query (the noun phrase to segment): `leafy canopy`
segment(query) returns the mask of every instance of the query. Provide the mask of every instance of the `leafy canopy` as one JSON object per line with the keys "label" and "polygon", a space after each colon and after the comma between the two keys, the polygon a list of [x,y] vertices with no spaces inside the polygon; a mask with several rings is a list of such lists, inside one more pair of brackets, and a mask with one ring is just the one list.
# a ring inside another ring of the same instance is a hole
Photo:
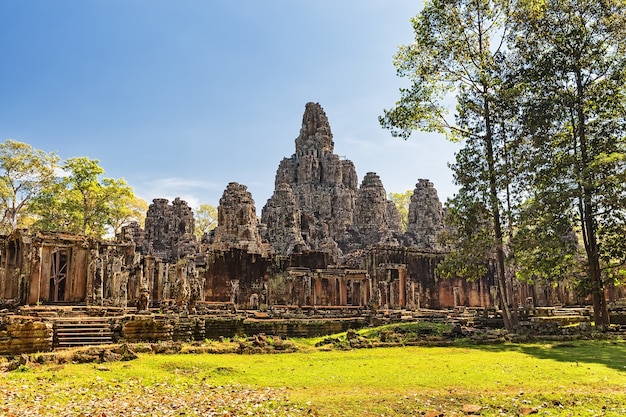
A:
{"label": "leafy canopy", "polygon": [[142,221],[147,203],[135,196],[131,187],[122,179],[100,178],[105,173],[98,160],[94,160],[84,157],[69,158],[63,165],[64,176],[58,178],[53,185],[38,195],[31,204],[31,210],[37,215],[36,228],[47,230],[60,230],[88,235],[103,236],[107,231],[118,232],[121,226],[132,221]]}
{"label": "leafy canopy", "polygon": [[195,233],[198,240],[202,239],[203,235],[208,233],[216,227],[217,227],[218,215],[217,208],[209,204],[201,204],[195,211]]}
{"label": "leafy canopy", "polygon": [[60,158],[54,153],[47,153],[41,150],[33,149],[31,145],[9,139],[0,145],[0,208],[3,214],[0,224],[0,230],[4,233],[8,233],[16,228],[24,226],[29,222],[27,208],[29,201],[44,189],[52,184],[55,178],[55,171]]}

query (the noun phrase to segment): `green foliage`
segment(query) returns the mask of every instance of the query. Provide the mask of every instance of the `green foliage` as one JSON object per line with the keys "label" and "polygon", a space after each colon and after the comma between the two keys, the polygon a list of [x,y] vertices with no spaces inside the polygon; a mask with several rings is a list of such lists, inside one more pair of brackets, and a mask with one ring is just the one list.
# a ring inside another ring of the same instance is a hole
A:
{"label": "green foliage", "polygon": [[195,234],[199,241],[202,238],[204,234],[208,233],[216,227],[217,227],[218,217],[218,213],[217,208],[211,205],[207,204],[201,204],[195,211]]}
{"label": "green foliage", "polygon": [[143,215],[141,211],[147,204],[142,200],[136,198],[130,186],[122,179],[99,178],[104,174],[104,169],[99,165],[99,161],[83,157],[68,159],[62,167],[66,176],[59,178],[48,188],[35,197],[30,205],[30,210],[37,218],[33,227],[44,230],[62,230],[68,232],[88,235],[103,236],[109,227],[116,233],[122,225],[132,220],[141,220]]}
{"label": "green foliage", "polygon": [[7,233],[19,227],[25,226],[28,221],[27,207],[30,200],[52,183],[55,177],[55,169],[59,160],[58,156],[53,153],[47,153],[41,150],[34,149],[28,144],[9,139],[0,145],[0,209],[4,213],[0,222],[0,232]]}
{"label": "green foliage", "polygon": [[455,197],[447,202],[446,222],[448,226],[441,235],[440,240],[444,246],[452,248],[450,252],[437,267],[438,273],[445,278],[462,277],[469,280],[475,280],[485,276],[489,270],[488,260],[494,258],[494,243],[493,230],[490,220],[490,214],[485,204],[474,201],[468,202],[463,200],[466,191],[462,189]]}
{"label": "green foliage", "polygon": [[123,179],[111,181],[118,181],[118,183],[112,186],[112,196],[109,197],[108,205],[109,209],[109,216],[108,225],[112,230],[114,234],[120,233],[122,227],[132,222],[138,222],[142,227],[144,226],[145,218],[149,205],[145,200],[135,196],[131,189]]}
{"label": "green foliage", "polygon": [[388,197],[395,205],[400,215],[402,231],[406,232],[408,224],[408,213],[409,207],[413,193],[413,190],[408,190],[403,193],[396,193],[390,192]]}
{"label": "green foliage", "polygon": [[99,177],[104,173],[104,169],[99,166],[99,161],[90,159],[85,157],[69,158],[62,167],[68,174],[64,181],[66,186],[64,198],[64,203],[70,213],[75,216],[78,220],[73,231],[78,233],[102,235],[105,232],[104,227],[106,220],[107,208],[106,204],[107,200],[106,191],[99,181]]}
{"label": "green foliage", "polygon": [[371,328],[363,329],[357,332],[363,336],[370,338],[378,338],[390,332],[401,335],[405,338],[415,340],[423,336],[428,335],[442,336],[449,333],[452,329],[452,325],[445,323],[437,323],[422,321],[420,322],[415,322],[397,323]]}
{"label": "green foliage", "polygon": [[[317,348],[347,350],[361,348],[385,347],[436,343],[444,343],[452,341],[451,333],[454,327],[447,323],[436,323],[425,321],[415,321],[413,322],[404,322],[365,328],[358,330],[349,330],[346,332],[328,337],[314,338],[314,343],[308,342]],[[306,339],[300,342],[307,344]],[[446,342],[441,341],[447,338]]]}
{"label": "green foliage", "polygon": [[578,239],[571,221],[571,214],[564,210],[559,211],[533,199],[527,199],[521,207],[517,223],[518,227],[511,243],[513,255],[511,262],[518,266],[517,277],[523,281],[531,281],[540,280],[549,281],[578,280],[583,279],[579,255]]}
{"label": "green foliage", "polygon": [[29,372],[30,370],[30,368],[25,364],[21,364],[17,367],[16,372],[22,372],[20,373]]}
{"label": "green foliage", "polygon": [[[506,15],[502,13],[502,2],[497,1],[431,0],[426,2],[421,13],[412,19],[416,42],[399,48],[394,60],[398,75],[406,78],[411,82],[411,86],[400,90],[401,97],[393,109],[384,111],[384,115],[379,119],[382,126],[391,130],[392,134],[405,138],[414,130],[445,133],[451,139],[456,140],[473,134],[464,127],[456,125],[446,118],[449,105],[446,101],[446,96],[452,93],[488,93],[483,89],[492,87],[492,71],[496,70],[495,60],[499,48],[496,40],[503,33]],[[496,41],[492,44],[492,37]]]}
{"label": "green foliage", "polygon": [[[622,276],[626,247],[626,163],[626,58],[626,4],[621,0],[591,1],[587,0],[541,2],[522,2],[514,15],[514,29],[510,41],[518,70],[518,83],[523,86],[519,99],[519,106],[525,134],[532,138],[533,151],[530,168],[533,174],[529,189],[530,205],[539,216],[521,215],[523,233],[518,250],[532,256],[521,259],[530,261],[530,271],[538,275],[572,263],[571,233],[566,234],[567,228],[575,230],[584,254],[582,258],[587,282],[580,285],[593,297],[595,322],[608,324],[608,314],[604,298],[604,280]],[[533,256],[532,245],[541,245],[546,251],[536,250]]]}
{"label": "green foliage", "polygon": [[52,184],[42,191],[30,201],[28,208],[29,213],[34,216],[35,220],[31,228],[35,230],[66,231],[71,231],[74,229],[73,225],[78,223],[79,219],[71,213],[65,203],[65,195],[66,189],[64,181],[58,177]]}

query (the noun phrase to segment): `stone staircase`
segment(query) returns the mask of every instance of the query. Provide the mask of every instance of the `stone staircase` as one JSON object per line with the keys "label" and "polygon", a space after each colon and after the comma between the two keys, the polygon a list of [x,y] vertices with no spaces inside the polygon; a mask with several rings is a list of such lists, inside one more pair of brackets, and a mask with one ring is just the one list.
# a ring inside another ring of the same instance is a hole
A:
{"label": "stone staircase", "polygon": [[52,319],[54,336],[53,343],[53,347],[64,347],[94,345],[107,344],[113,343],[111,327],[108,318],[98,317],[68,317],[66,318],[56,318]]}

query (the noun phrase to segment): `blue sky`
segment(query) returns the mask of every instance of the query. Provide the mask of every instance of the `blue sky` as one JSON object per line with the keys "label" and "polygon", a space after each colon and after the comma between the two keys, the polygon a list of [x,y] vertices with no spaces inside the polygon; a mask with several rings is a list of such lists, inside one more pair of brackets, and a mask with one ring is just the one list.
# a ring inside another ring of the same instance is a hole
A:
{"label": "blue sky", "polygon": [[415,134],[407,142],[393,137],[379,126],[377,118],[399,98],[398,89],[407,82],[397,77],[392,62],[397,46],[412,42],[411,17],[417,14],[423,3],[419,0],[327,0],[305,1],[283,0],[54,0],[0,0],[0,140],[15,139],[47,151],[56,151],[63,159],[83,155],[100,161],[108,177],[126,179],[137,195],[147,200],[180,197],[194,207],[201,203],[217,204],[228,183],[234,181],[247,185],[259,212],[273,192],[275,172],[281,159],[293,155],[306,102],[318,102],[324,107],[332,128],[336,153],[354,161],[360,180],[370,171],[378,172],[388,193],[412,189],[419,177],[433,180],[442,201],[456,190],[447,163],[453,160],[457,147],[436,134]]}

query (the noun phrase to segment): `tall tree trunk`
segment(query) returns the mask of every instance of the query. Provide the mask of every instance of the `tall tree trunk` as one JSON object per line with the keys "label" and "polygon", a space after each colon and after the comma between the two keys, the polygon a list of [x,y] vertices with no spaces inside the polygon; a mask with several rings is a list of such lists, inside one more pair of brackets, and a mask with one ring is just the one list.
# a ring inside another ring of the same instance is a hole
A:
{"label": "tall tree trunk", "polygon": [[583,103],[584,88],[580,69],[576,67],[575,71],[577,87],[576,109],[577,121],[577,135],[580,142],[580,167],[579,171],[583,174],[578,178],[582,183],[580,188],[582,192],[581,201],[581,220],[583,231],[585,249],[587,257],[587,266],[588,276],[591,286],[591,293],[594,312],[594,319],[596,326],[604,327],[610,325],[610,318],[607,305],[601,271],[597,239],[597,229],[594,218],[594,208],[593,199],[594,189],[593,178],[589,177],[587,168],[590,164],[586,131],[586,118]]}
{"label": "tall tree trunk", "polygon": [[83,205],[83,209],[82,230],[82,234],[85,235],[87,234],[88,220],[88,208],[89,210],[88,200],[84,192],[83,193],[83,199],[82,197]]}
{"label": "tall tree trunk", "polygon": [[517,322],[516,315],[512,314],[510,307],[507,282],[505,272],[505,266],[504,243],[501,223],[500,210],[500,206],[498,198],[496,173],[493,144],[493,132],[491,124],[491,120],[489,100],[485,91],[484,96],[484,110],[486,131],[484,140],[486,148],[487,156],[489,183],[489,196],[492,215],[494,236],[496,245],[496,255],[498,290],[505,328],[509,331],[515,331],[517,327]]}

